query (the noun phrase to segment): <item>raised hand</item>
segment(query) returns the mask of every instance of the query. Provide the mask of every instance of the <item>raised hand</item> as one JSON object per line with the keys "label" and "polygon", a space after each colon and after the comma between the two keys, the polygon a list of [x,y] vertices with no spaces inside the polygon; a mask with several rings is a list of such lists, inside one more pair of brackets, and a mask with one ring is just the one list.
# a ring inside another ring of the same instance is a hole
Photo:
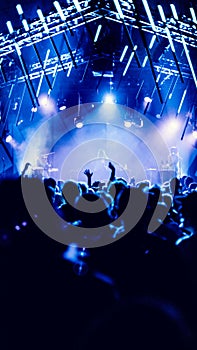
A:
{"label": "raised hand", "polygon": [[93,173],[94,172],[90,173],[90,169],[86,169],[84,172],[84,174],[88,177],[92,177]]}
{"label": "raised hand", "polygon": [[115,167],[114,166],[110,161],[108,165],[109,169],[110,169],[114,171],[115,171]]}
{"label": "raised hand", "polygon": [[91,178],[93,174],[93,171],[91,174],[90,169],[86,169],[84,172],[85,176],[86,175],[88,179],[88,187],[91,187]]}

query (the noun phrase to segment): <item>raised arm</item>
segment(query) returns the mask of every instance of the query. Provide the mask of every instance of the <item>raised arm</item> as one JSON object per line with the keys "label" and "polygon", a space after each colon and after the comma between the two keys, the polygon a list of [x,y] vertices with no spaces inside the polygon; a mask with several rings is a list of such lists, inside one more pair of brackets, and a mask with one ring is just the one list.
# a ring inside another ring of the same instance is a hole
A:
{"label": "raised arm", "polygon": [[115,169],[114,165],[110,162],[109,162],[108,166],[111,171],[110,179],[109,180],[110,182],[115,180]]}
{"label": "raised arm", "polygon": [[91,185],[91,180],[93,173],[94,172],[90,173],[90,169],[86,169],[84,172],[84,173],[87,177],[88,181],[88,186],[90,189]]}

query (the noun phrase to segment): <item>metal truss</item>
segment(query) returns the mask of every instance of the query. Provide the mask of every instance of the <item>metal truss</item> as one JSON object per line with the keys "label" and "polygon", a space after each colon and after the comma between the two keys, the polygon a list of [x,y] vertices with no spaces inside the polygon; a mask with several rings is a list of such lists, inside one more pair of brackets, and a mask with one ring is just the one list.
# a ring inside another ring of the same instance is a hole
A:
{"label": "metal truss", "polygon": [[[62,6],[65,21],[62,20],[57,12],[53,11],[45,16],[45,21],[49,30],[47,33],[40,19],[36,19],[28,23],[30,29],[27,32],[22,26],[11,34],[0,34],[0,64],[2,64],[10,54],[16,51],[16,44],[20,50],[38,43],[44,40],[52,38],[63,33],[71,32],[78,27],[83,26],[87,26],[91,23],[103,18],[108,21],[123,23],[123,21],[119,14],[113,1],[98,1],[96,5],[94,1],[89,0],[87,1],[79,1],[81,9],[79,13],[73,3],[68,1],[64,8]],[[124,25],[129,28],[131,26],[144,32],[167,38],[166,26],[169,30],[172,40],[180,43],[184,40],[186,46],[197,48],[197,26],[191,19],[184,16],[178,21],[175,21],[173,17],[167,19],[166,25],[160,20],[155,20],[155,32],[153,29],[145,13],[141,15],[137,10],[134,1],[119,1],[124,18]],[[71,68],[72,62],[70,53],[60,56],[62,64],[58,64],[58,58],[57,56],[45,62],[46,70],[46,74],[53,74],[55,65],[58,65],[58,71]],[[42,71],[40,63],[34,63],[30,68],[29,79],[34,79],[39,77]],[[178,74],[178,69],[170,69],[156,65],[155,68],[167,74]],[[20,73],[17,79],[21,81],[25,80],[25,75]],[[6,84],[10,83],[13,79],[8,77]],[[81,53],[77,53],[78,57],[75,58],[80,61],[79,57]],[[153,13],[153,17],[158,18],[159,16]],[[74,56],[77,50],[72,50]],[[4,81],[1,86],[5,85]]]}

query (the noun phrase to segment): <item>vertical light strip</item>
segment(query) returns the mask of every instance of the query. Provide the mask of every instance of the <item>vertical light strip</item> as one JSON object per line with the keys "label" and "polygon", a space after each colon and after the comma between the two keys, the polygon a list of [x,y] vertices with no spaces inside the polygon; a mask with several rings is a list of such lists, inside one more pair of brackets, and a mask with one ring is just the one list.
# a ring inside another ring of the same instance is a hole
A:
{"label": "vertical light strip", "polygon": [[11,21],[7,21],[6,24],[9,32],[11,35],[14,31],[14,29],[13,29]]}
{"label": "vertical light strip", "polygon": [[195,24],[197,24],[197,18],[194,10],[191,6],[190,10],[190,14],[191,12],[192,19]]}
{"label": "vertical light strip", "polygon": [[174,45],[170,32],[169,28],[165,27],[167,28],[165,28],[168,39],[171,47],[171,49],[175,54],[175,49]]}
{"label": "vertical light strip", "polygon": [[50,49],[48,49],[46,54],[43,66],[43,70],[42,70],[39,82],[36,93],[36,97],[38,97],[40,92],[41,86],[43,79],[45,71],[45,70],[47,63],[50,52]]}
{"label": "vertical light strip", "polygon": [[174,19],[178,20],[178,16],[175,5],[174,4],[170,4],[170,5]]}
{"label": "vertical light strip", "polygon": [[159,5],[157,6],[162,20],[165,24],[166,23],[166,19],[163,9],[161,5]]}
{"label": "vertical light strip", "polygon": [[120,19],[124,19],[124,16],[120,5],[118,0],[114,0],[114,3],[120,18]]}
{"label": "vertical light strip", "polygon": [[178,116],[180,112],[185,98],[187,91],[187,89],[185,89],[182,96],[179,106],[177,111],[176,116]]}
{"label": "vertical light strip", "polygon": [[21,15],[23,14],[23,10],[21,5],[19,4],[17,4],[16,7],[18,14]]}
{"label": "vertical light strip", "polygon": [[69,63],[69,68],[67,73],[67,77],[69,77],[73,66],[72,62]]}
{"label": "vertical light strip", "polygon": [[122,62],[125,56],[128,49],[128,45],[127,44],[124,48],[120,58],[120,62]]}
{"label": "vertical light strip", "polygon": [[73,2],[78,12],[81,12],[81,7],[78,0],[73,0]]}
{"label": "vertical light strip", "polygon": [[150,23],[153,30],[154,31],[156,31],[156,29],[152,14],[150,10],[149,4],[148,4],[147,0],[142,0],[143,4],[145,9]]}
{"label": "vertical light strip", "polygon": [[101,29],[102,29],[102,25],[100,23],[97,28],[97,29],[94,40],[95,44],[97,42]]}
{"label": "vertical light strip", "polygon": [[57,11],[62,21],[65,21],[66,19],[64,15],[63,11],[58,1],[54,1],[53,3],[55,8],[56,8]]}
{"label": "vertical light strip", "polygon": [[123,73],[123,76],[125,76],[130,65],[133,58],[135,52],[137,48],[137,45],[135,45],[133,50],[128,61]]}
{"label": "vertical light strip", "polygon": [[52,88],[49,88],[48,92],[48,96],[50,96],[50,94],[55,84],[56,79],[58,70],[58,64],[56,64],[54,70],[52,77],[53,79],[51,86],[52,84]]}
{"label": "vertical light strip", "polygon": [[47,25],[45,21],[45,19],[43,15],[42,10],[38,8],[37,11],[37,13],[41,22],[42,22],[44,29],[47,34],[49,34],[49,30]]}
{"label": "vertical light strip", "polygon": [[150,42],[149,47],[149,49],[153,49],[152,48],[154,44],[156,39],[156,35],[153,35]]}
{"label": "vertical light strip", "polygon": [[[149,49],[153,49],[152,48],[156,39],[156,35],[153,35],[152,37],[149,45]],[[146,55],[143,61],[142,66],[142,67],[146,67],[145,66],[148,60],[148,56]]]}
{"label": "vertical light strip", "polygon": [[22,22],[23,26],[26,32],[27,31],[28,33],[29,29],[29,26],[26,19],[23,19]]}
{"label": "vertical light strip", "polygon": [[[175,49],[172,38],[170,32],[169,28],[167,26],[165,29],[171,48],[171,49],[175,54]],[[162,20],[165,24],[166,23],[166,19],[163,9],[161,5],[158,5],[158,9]]]}
{"label": "vertical light strip", "polygon": [[191,60],[187,46],[184,38],[182,36],[182,41],[185,52],[190,68],[195,84],[195,85],[197,89],[197,80],[196,75],[194,70],[193,65],[191,61]]}
{"label": "vertical light strip", "polygon": [[[22,15],[22,23],[25,30],[25,31],[29,33],[29,36],[32,43],[34,49],[36,53],[41,66],[43,70],[45,69],[43,67],[43,65],[42,60],[38,50],[32,39],[30,32],[30,29],[26,19],[25,18],[22,12],[23,17]],[[45,75],[47,82],[50,88],[51,86],[50,81],[47,75],[45,72],[43,74]],[[40,16],[43,21],[44,18],[41,10],[37,12],[40,13]],[[20,6],[17,10],[19,14],[20,12],[21,14],[22,8],[20,10]],[[37,95],[35,92],[36,96],[37,98]]]}

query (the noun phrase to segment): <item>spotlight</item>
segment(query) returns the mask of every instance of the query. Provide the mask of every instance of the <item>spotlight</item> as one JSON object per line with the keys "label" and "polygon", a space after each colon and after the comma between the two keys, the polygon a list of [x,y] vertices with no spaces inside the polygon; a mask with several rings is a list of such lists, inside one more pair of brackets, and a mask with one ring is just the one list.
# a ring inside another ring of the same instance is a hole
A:
{"label": "spotlight", "polygon": [[3,139],[6,143],[10,143],[12,141],[12,137],[8,129],[5,129],[3,132],[2,139],[3,137]]}
{"label": "spotlight", "polygon": [[22,120],[24,119],[20,119],[17,123],[17,126],[21,125],[24,121]]}
{"label": "spotlight", "polygon": [[152,101],[152,100],[149,96],[145,96],[144,99],[145,102],[147,103],[151,103]]}
{"label": "spotlight", "polygon": [[66,109],[66,99],[62,99],[64,100],[58,100],[58,109],[61,111]]}
{"label": "spotlight", "polygon": [[8,134],[5,139],[6,143],[11,143],[11,142],[13,139],[11,135],[9,134]]}
{"label": "spotlight", "polygon": [[34,112],[32,113],[37,112],[37,106],[36,108],[35,106],[31,108],[31,112]]}
{"label": "spotlight", "polygon": [[194,128],[192,132],[192,135],[195,140],[197,140],[197,128]]}
{"label": "spotlight", "polygon": [[124,120],[124,125],[126,128],[130,128],[132,126],[132,122],[131,119],[128,118]]}
{"label": "spotlight", "polygon": [[110,93],[111,94],[106,94],[103,101],[105,103],[112,104],[116,103],[116,101],[114,95]]}
{"label": "spotlight", "polygon": [[74,118],[74,123],[75,127],[79,129],[83,127],[84,123],[83,125],[83,121],[81,117],[79,116]]}

